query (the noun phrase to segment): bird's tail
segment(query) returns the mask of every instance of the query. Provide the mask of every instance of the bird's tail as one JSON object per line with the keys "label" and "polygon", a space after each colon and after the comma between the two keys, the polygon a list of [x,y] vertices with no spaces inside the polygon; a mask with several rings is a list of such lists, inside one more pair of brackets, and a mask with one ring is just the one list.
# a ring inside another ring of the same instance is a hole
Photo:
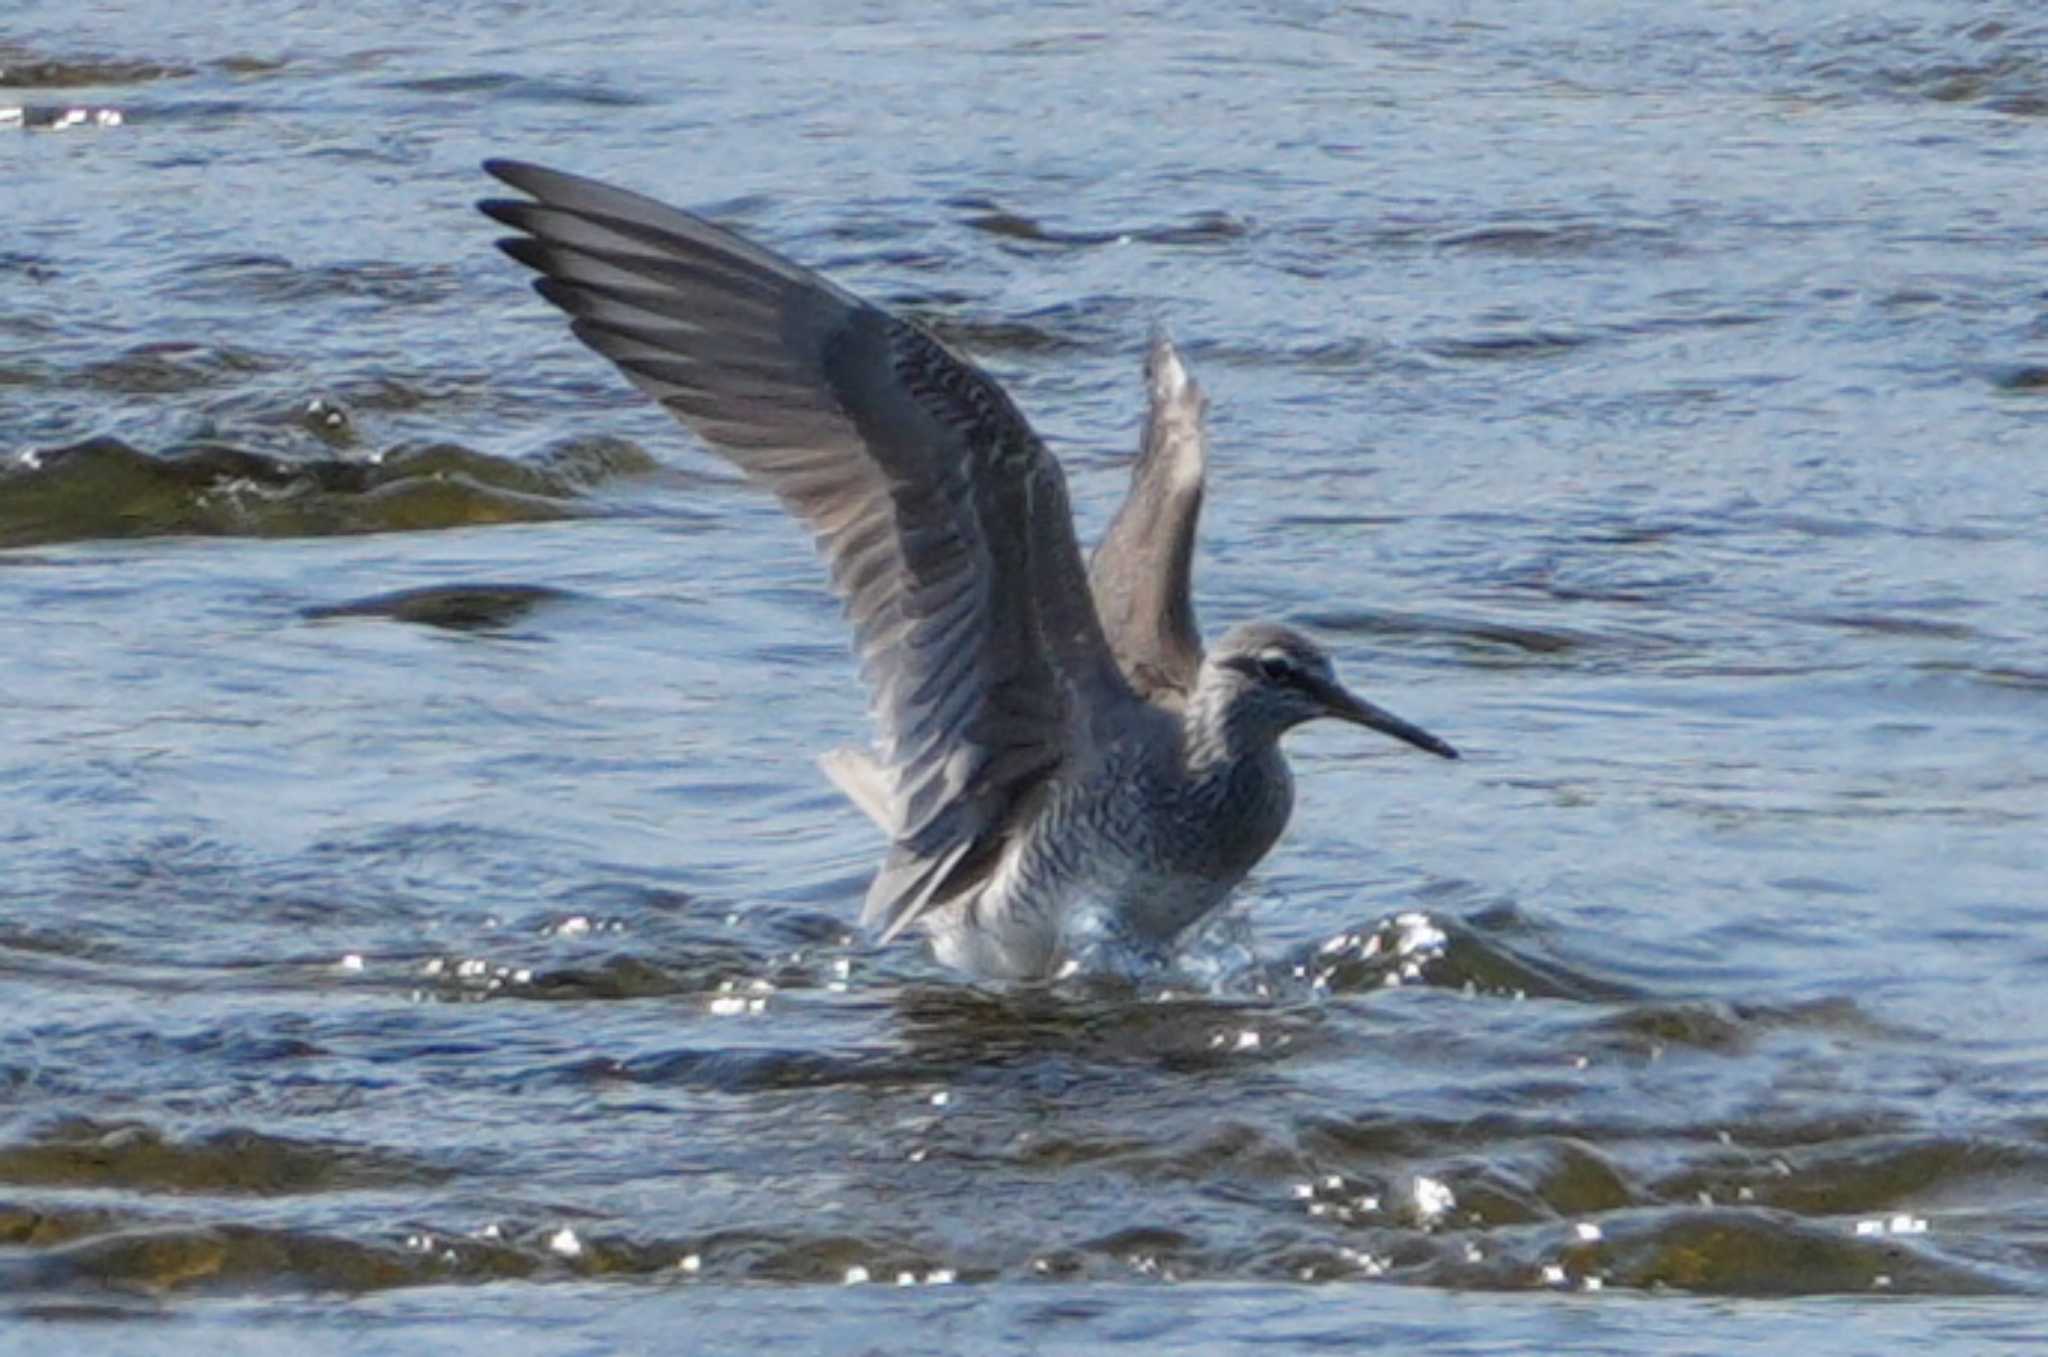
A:
{"label": "bird's tail", "polygon": [[894,837],[897,822],[890,778],[881,765],[865,750],[852,747],[839,747],[821,755],[818,760],[820,767],[837,788],[865,813],[880,829]]}

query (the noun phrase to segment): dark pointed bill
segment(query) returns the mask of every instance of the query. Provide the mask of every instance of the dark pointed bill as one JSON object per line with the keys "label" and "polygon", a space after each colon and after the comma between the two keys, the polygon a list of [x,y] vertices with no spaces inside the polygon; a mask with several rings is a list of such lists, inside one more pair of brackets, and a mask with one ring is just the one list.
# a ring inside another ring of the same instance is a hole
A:
{"label": "dark pointed bill", "polygon": [[1318,692],[1331,716],[1375,730],[1447,759],[1460,758],[1454,747],[1436,736],[1351,693],[1339,685],[1318,685]]}

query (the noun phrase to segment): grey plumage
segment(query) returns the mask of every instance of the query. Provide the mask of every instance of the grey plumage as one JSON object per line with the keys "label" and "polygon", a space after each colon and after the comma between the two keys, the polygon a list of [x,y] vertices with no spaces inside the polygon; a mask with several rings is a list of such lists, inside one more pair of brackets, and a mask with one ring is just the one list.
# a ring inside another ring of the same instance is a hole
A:
{"label": "grey plumage", "polygon": [[1155,333],[1146,362],[1148,410],[1129,490],[1090,562],[1090,582],[1098,613],[1119,665],[1139,695],[1155,701],[1183,699],[1193,683],[1203,654],[1192,602],[1192,558],[1206,476],[1206,397],[1188,374],[1168,338]]}
{"label": "grey plumage", "polygon": [[1234,629],[1205,657],[1193,615],[1189,576],[1205,471],[1204,399],[1163,335],[1147,361],[1151,405],[1130,495],[1085,571],[1059,465],[998,385],[926,331],[717,226],[639,195],[533,165],[492,160],[485,169],[532,200],[486,200],[481,210],[522,233],[499,244],[538,274],[536,289],[570,316],[573,332],[810,526],[847,610],[879,734],[873,753],[835,750],[824,768],[892,840],[862,914],[885,940],[920,923],[946,961],[990,977],[1039,978],[1097,941],[1163,956],[1273,845],[1291,812],[1292,784],[1277,740],[1291,726],[1324,714],[1368,725],[1450,758],[1450,746],[1347,693],[1313,641],[1263,623]]}

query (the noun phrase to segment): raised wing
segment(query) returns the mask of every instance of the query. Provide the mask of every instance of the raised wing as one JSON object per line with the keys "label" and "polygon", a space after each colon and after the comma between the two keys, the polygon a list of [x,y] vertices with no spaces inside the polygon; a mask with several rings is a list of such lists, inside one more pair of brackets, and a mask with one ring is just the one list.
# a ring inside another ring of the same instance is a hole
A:
{"label": "raised wing", "polygon": [[535,288],[572,317],[572,331],[811,527],[850,618],[879,733],[877,760],[895,842],[863,915],[891,937],[991,858],[1024,800],[1128,696],[1090,602],[1061,469],[998,385],[921,328],[872,306],[808,270],[686,212],[586,179],[517,162],[489,161],[485,170],[534,200],[486,200],[481,210],[524,234],[499,241],[506,253],[541,274]]}
{"label": "raised wing", "polygon": [[1096,607],[1119,666],[1133,688],[1146,699],[1175,701],[1191,692],[1204,652],[1191,601],[1192,561],[1206,473],[1206,399],[1164,334],[1155,334],[1147,359],[1148,414],[1128,493],[1092,558],[1089,574]]}

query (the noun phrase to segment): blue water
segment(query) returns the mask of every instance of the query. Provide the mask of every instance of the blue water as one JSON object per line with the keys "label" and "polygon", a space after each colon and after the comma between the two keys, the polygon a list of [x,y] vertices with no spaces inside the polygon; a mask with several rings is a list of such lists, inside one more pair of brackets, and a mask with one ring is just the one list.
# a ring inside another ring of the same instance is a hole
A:
{"label": "blue water", "polygon": [[[2039,1341],[2048,1271],[2048,863],[2048,336],[2039,263],[2048,203],[2048,28],[2019,5],[1589,7],[891,10],[511,6],[18,4],[1,46],[0,281],[0,1335],[106,1351],[327,1351],[454,1341],[509,1353],[763,1346],[1004,1350],[1423,1348],[1443,1352],[2019,1351]],[[707,212],[931,326],[998,376],[1065,461],[1089,538],[1123,493],[1149,328],[1168,326],[1212,396],[1214,461],[1197,584],[1206,628],[1277,615],[1318,633],[1356,688],[1459,746],[1454,765],[1342,728],[1296,735],[1297,816],[1228,926],[1261,960],[1251,978],[1011,994],[973,988],[906,942],[877,950],[853,926],[880,844],[811,759],[863,734],[864,698],[804,535],[571,339],[472,211],[494,153],[590,173]]]}

